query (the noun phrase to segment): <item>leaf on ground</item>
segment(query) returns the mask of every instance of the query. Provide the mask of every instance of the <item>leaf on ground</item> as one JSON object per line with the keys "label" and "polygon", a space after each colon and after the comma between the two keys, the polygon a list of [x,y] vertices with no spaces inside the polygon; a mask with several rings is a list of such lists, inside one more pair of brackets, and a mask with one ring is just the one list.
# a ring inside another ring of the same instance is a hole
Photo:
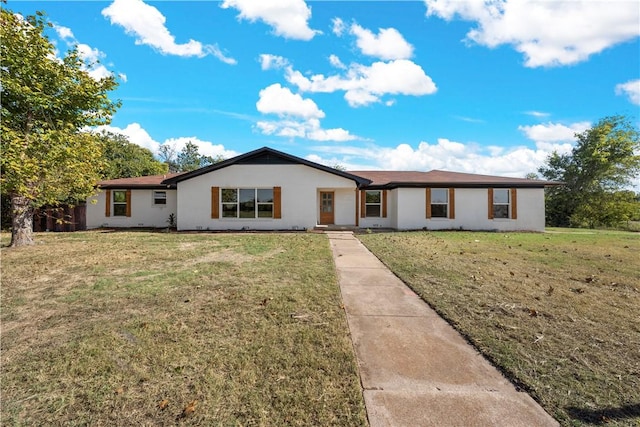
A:
{"label": "leaf on ground", "polygon": [[197,400],[193,400],[186,405],[182,412],[178,417],[180,419],[188,417],[192,415],[195,411]]}
{"label": "leaf on ground", "polygon": [[163,399],[163,400],[159,402],[158,407],[160,410],[164,410],[168,407],[169,403],[169,400],[167,399]]}

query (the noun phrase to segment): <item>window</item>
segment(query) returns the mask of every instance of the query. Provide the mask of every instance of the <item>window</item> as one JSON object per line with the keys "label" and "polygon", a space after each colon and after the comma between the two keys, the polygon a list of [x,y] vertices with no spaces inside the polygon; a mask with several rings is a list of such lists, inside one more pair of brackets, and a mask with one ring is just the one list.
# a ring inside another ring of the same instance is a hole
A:
{"label": "window", "polygon": [[455,188],[432,188],[426,187],[426,219],[437,218],[455,219]]}
{"label": "window", "polygon": [[365,217],[381,217],[382,196],[380,190],[369,190],[365,192]]}
{"label": "window", "polygon": [[448,189],[439,188],[431,189],[431,218],[448,218]]}
{"label": "window", "polygon": [[274,191],[272,188],[268,189],[247,189],[221,188],[222,218],[274,218]]}
{"label": "window", "polygon": [[153,194],[153,204],[156,205],[166,205],[166,200],[167,194],[166,196],[166,191],[154,191]]}
{"label": "window", "polygon": [[128,203],[127,196],[127,192],[123,190],[113,190],[113,216],[127,216],[127,207]]}
{"label": "window", "polygon": [[510,193],[509,189],[493,189],[493,218],[509,218],[510,204]]}

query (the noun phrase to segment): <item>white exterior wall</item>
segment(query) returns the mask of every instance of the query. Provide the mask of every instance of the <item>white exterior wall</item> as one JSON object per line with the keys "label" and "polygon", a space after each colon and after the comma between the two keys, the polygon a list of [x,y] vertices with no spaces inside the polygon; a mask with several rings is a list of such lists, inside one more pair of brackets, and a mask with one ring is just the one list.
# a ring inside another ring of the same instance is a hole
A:
{"label": "white exterior wall", "polygon": [[359,218],[359,228],[368,228],[372,229],[379,228],[397,228],[397,205],[396,200],[397,190],[387,190],[387,217],[371,217]]}
{"label": "white exterior wall", "polygon": [[517,189],[517,219],[488,219],[488,209],[487,188],[472,189],[468,188],[455,188],[455,219],[437,218],[426,219],[426,193],[424,188],[402,188],[398,190],[397,205],[397,223],[394,228],[401,229],[420,229],[425,228],[433,230],[459,229],[470,230],[527,231],[544,231],[545,220],[544,199],[544,189]]}
{"label": "white exterior wall", "polygon": [[[133,189],[131,192],[131,217],[121,216],[113,216],[114,209],[111,205],[111,216],[105,217],[105,201],[106,199],[105,192],[114,190],[103,190],[95,196],[88,198],[86,213],[87,229],[93,229],[101,227],[149,227],[160,228],[169,226],[167,221],[171,213],[176,215],[177,209],[177,195],[175,189]],[[165,205],[153,205],[153,191],[166,191],[167,199]],[[111,197],[111,203],[113,203],[113,197]]]}
{"label": "white exterior wall", "polygon": [[[351,180],[303,165],[285,165],[279,164],[267,165],[253,164],[251,165],[232,165],[178,183],[178,207],[177,218],[179,230],[238,230],[244,228],[262,230],[279,230],[312,228],[317,225],[319,216],[319,190],[335,191],[334,207],[336,224],[345,225],[354,225],[355,217],[355,182]],[[264,188],[281,187],[281,219],[262,218],[254,219],[226,218],[211,219],[211,187],[230,188]]]}

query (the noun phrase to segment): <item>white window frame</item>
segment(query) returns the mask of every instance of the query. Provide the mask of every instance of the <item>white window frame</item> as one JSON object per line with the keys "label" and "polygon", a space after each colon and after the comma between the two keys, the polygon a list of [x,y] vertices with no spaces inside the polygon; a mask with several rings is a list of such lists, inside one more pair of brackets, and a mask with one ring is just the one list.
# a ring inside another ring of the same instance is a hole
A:
{"label": "white window frame", "polygon": [[[506,188],[493,188],[493,219],[511,219],[511,194],[510,189]],[[506,216],[499,216],[495,213],[499,212],[495,207],[506,207]],[[497,197],[501,193],[506,193],[506,202],[496,202]]]}
{"label": "white window frame", "polygon": [[[274,199],[274,191],[272,187],[268,188],[237,188],[225,187],[220,189],[220,196],[221,218],[224,219],[253,220],[258,219],[273,219],[275,206]],[[241,200],[242,192],[246,193],[248,191],[253,191],[253,217],[240,217],[241,213],[240,209],[242,204]],[[271,201],[260,201],[259,194],[260,190],[271,191]],[[225,201],[223,196],[225,191],[235,191],[235,201]],[[264,207],[267,206],[271,206],[271,216],[260,216],[261,212],[260,207]],[[231,206],[235,204],[235,216],[230,216],[224,215],[230,212],[229,210],[225,210],[225,206]]]}
{"label": "white window frame", "polygon": [[[449,195],[449,188],[431,188],[431,200],[429,201],[431,206],[431,219],[449,219],[449,202],[450,204]],[[444,192],[446,203],[438,202],[434,202],[434,192],[440,192],[440,191]],[[434,205],[437,206],[445,206],[445,211],[443,216],[439,215],[434,215],[434,208],[433,210]]]}
{"label": "white window frame", "polygon": [[[365,218],[378,218],[382,217],[382,209],[383,197],[382,190],[365,190]],[[379,201],[377,202],[368,202],[367,197],[369,193],[378,193],[378,197]],[[369,207],[375,207],[378,206],[378,215],[369,215]]]}
{"label": "white window frame", "polygon": [[[113,216],[127,216],[127,190],[112,190],[112,200]],[[122,201],[117,201],[116,198],[117,200],[116,193],[120,193],[124,194],[124,200]],[[122,213],[118,213],[116,207],[117,206],[124,206],[124,210]]]}
{"label": "white window frame", "polygon": [[[152,196],[153,198],[153,205],[156,206],[166,206],[167,202],[167,193],[166,191],[158,190],[153,190]],[[160,196],[160,197],[157,196],[161,194],[165,195],[164,196],[164,197]],[[163,202],[158,202],[158,200],[163,200]]]}

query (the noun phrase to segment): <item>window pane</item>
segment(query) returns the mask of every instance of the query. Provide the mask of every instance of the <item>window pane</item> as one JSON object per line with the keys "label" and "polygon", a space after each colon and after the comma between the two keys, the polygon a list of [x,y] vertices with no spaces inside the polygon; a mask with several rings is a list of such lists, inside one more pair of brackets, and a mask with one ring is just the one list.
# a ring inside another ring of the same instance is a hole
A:
{"label": "window pane", "polygon": [[493,198],[493,203],[496,204],[508,204],[509,202],[509,190],[507,189],[494,189]]}
{"label": "window pane", "polygon": [[509,218],[509,205],[496,205],[494,204],[493,208],[494,218]]}
{"label": "window pane", "polygon": [[380,205],[366,205],[366,217],[380,217]]}
{"label": "window pane", "polygon": [[225,203],[230,203],[237,202],[237,190],[235,189],[223,189],[221,190],[221,194],[222,202]]}
{"label": "window pane", "polygon": [[381,201],[381,192],[379,191],[366,191],[366,203],[380,203]]}
{"label": "window pane", "polygon": [[237,204],[223,204],[222,207],[222,217],[225,218],[237,218],[238,214],[237,213]]}
{"label": "window pane", "polygon": [[126,201],[126,192],[124,191],[113,191],[114,202],[117,203],[125,203]]}
{"label": "window pane", "polygon": [[258,205],[258,217],[261,218],[272,218],[273,216],[273,205],[271,204],[262,204]]}
{"label": "window pane", "polygon": [[434,218],[446,218],[448,217],[447,212],[448,205],[444,204],[432,204],[431,207],[431,217]]}
{"label": "window pane", "polygon": [[265,202],[269,203],[273,202],[273,189],[258,189],[257,192],[257,201],[260,203],[265,203]]}
{"label": "window pane", "polygon": [[126,216],[126,204],[114,204],[113,208],[114,210],[114,216]]}
{"label": "window pane", "polygon": [[240,189],[239,198],[240,203],[246,202],[250,202],[254,203],[255,201],[255,189]]}
{"label": "window pane", "polygon": [[431,192],[431,203],[446,204],[448,203],[448,190],[446,189],[432,189]]}
{"label": "window pane", "polygon": [[166,192],[162,191],[157,191],[155,192],[154,193],[154,203],[157,204],[166,204]]}

